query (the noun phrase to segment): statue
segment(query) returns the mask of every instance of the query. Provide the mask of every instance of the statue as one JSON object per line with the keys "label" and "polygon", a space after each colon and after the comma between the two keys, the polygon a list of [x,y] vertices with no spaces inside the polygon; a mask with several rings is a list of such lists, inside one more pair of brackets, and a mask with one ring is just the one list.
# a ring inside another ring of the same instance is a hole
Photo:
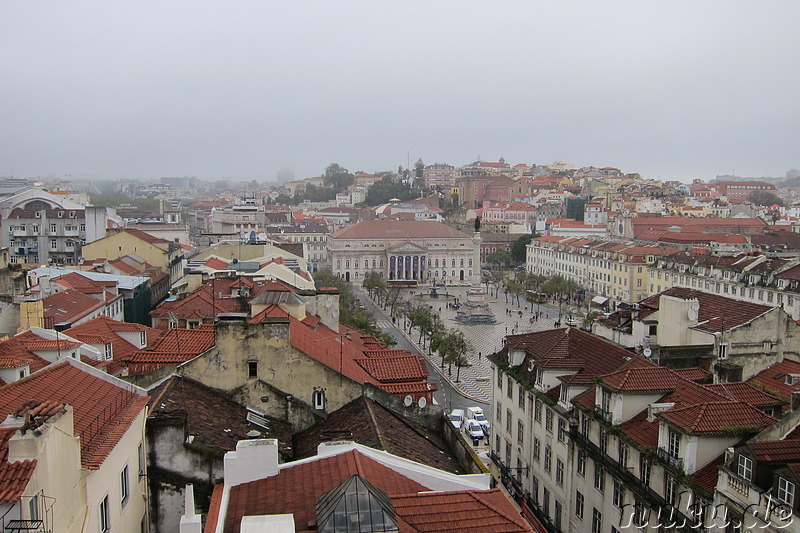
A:
{"label": "statue", "polygon": [[474,222],[475,232],[479,232],[480,230],[481,221],[480,220],[480,216],[476,217]]}

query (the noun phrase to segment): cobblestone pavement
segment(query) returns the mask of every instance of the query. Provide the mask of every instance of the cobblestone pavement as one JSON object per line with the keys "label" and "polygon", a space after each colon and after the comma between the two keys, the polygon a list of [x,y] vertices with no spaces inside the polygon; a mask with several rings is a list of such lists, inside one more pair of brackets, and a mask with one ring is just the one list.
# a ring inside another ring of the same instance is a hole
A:
{"label": "cobblestone pavement", "polygon": [[[456,383],[456,369],[452,368],[452,375],[448,375],[447,369],[442,373],[460,393],[488,404],[491,400],[491,367],[485,357],[501,349],[503,337],[510,334],[517,334],[552,329],[558,316],[558,308],[549,304],[534,305],[533,311],[524,303],[520,306],[515,305],[510,298],[507,304],[504,293],[487,295],[487,302],[495,315],[497,322],[493,324],[480,324],[468,325],[455,321],[457,310],[446,307],[448,302],[452,303],[456,297],[461,302],[465,302],[469,287],[449,287],[444,295],[437,299],[416,296],[413,300],[417,303],[423,302],[433,307],[440,315],[448,328],[457,328],[463,332],[470,347],[467,356],[470,366],[461,369],[460,378]],[[426,355],[434,365],[441,362],[437,356]],[[562,311],[562,322],[571,313],[565,306]],[[542,316],[537,320],[532,320],[537,307]]]}

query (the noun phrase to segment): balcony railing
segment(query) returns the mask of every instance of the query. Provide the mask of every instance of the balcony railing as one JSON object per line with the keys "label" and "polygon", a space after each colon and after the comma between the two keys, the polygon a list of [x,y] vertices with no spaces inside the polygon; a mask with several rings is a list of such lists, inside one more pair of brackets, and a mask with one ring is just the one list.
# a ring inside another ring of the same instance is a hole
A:
{"label": "balcony railing", "polygon": [[736,476],[731,473],[727,473],[727,483],[730,488],[745,498],[749,498],[750,488],[750,483],[747,481]]}
{"label": "balcony railing", "polygon": [[683,470],[683,460],[670,454],[666,449],[662,448],[658,448],[657,452],[659,459],[666,463],[673,468],[677,470]]}
{"label": "balcony railing", "polygon": [[594,410],[596,416],[602,420],[611,424],[612,420],[612,414],[610,411],[603,409],[600,405],[595,405]]}

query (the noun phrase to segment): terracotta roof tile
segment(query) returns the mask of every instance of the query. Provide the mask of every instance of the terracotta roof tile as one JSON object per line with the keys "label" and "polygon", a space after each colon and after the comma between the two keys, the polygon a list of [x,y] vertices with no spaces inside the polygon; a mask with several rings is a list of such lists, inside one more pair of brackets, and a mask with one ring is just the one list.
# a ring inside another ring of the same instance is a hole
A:
{"label": "terracotta roof tile", "polygon": [[772,366],[752,377],[748,382],[759,388],[763,389],[787,402],[791,402],[791,396],[793,392],[800,391],[800,379],[794,379],[793,376],[800,376],[800,363],[786,358],[785,360]]}
{"label": "terracotta roof tile", "polygon": [[348,440],[373,448],[387,451],[392,454],[449,472],[459,474],[465,473],[452,453],[448,444],[439,434],[416,424],[411,420],[397,414],[374,401],[362,396],[330,414],[327,419],[294,436],[295,458],[300,459],[317,455],[318,445],[322,442],[333,440]]}
{"label": "terracotta roof tile", "polygon": [[758,409],[742,402],[730,401],[702,403],[682,408],[675,408],[656,414],[661,418],[689,433],[696,434],[721,434],[730,433],[738,435],[744,433],[756,433],[778,421]]}
{"label": "terracotta roof tile", "polygon": [[452,238],[471,239],[472,235],[457,230],[443,223],[432,221],[402,220],[380,220],[376,219],[357,223],[340,230],[330,235],[331,239],[381,239],[404,240],[410,237],[417,239],[426,238]]}
{"label": "terracotta roof tile", "polygon": [[294,515],[295,524],[302,527],[316,520],[315,500],[333,489],[354,474],[358,474],[389,495],[416,493],[430,489],[363,454],[356,450],[340,454],[283,468],[275,476],[231,487],[223,531],[227,533],[239,533],[242,516],[285,513]]}
{"label": "terracotta roof tile", "polygon": [[78,292],[71,289],[67,289],[47,297],[42,300],[43,310],[46,326],[51,327],[56,324],[67,322],[75,322],[104,306],[105,302],[96,299]]}
{"label": "terracotta roof tile", "polygon": [[761,390],[746,382],[734,382],[730,383],[706,384],[705,387],[718,393],[729,399],[744,402],[752,406],[762,408],[760,407],[777,406],[786,403],[785,401]]}
{"label": "terracotta roof tile", "polygon": [[267,420],[269,429],[253,425],[247,421],[248,408],[230,400],[223,392],[186,377],[172,376],[147,392],[151,397],[148,418],[163,420],[176,420],[185,425],[186,433],[194,437],[194,442],[210,450],[215,450],[221,458],[222,452],[235,450],[237,441],[250,438],[247,433],[255,429],[263,434],[260,438],[278,438],[280,454],[285,458],[292,458],[292,432],[290,424],[266,415],[262,416]]}
{"label": "terracotta roof tile", "polygon": [[759,461],[767,463],[781,463],[800,462],[800,438],[793,440],[761,441],[751,441],[745,444],[751,449]]}
{"label": "terracotta roof tile", "polygon": [[[95,469],[99,467],[139,414],[145,408],[148,398],[112,382],[92,374],[82,364],[67,358],[52,364],[40,371],[0,388],[0,414],[7,415],[18,410],[29,400],[62,402],[73,407],[75,433],[81,437],[81,463],[84,468]],[[106,420],[106,424],[98,425],[96,420]]]}

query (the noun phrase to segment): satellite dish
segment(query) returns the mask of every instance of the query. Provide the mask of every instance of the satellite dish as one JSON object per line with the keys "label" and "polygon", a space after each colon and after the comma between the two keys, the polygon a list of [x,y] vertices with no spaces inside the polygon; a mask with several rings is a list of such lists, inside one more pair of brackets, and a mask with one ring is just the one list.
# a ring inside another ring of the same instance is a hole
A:
{"label": "satellite dish", "polygon": [[339,315],[339,311],[338,309],[334,309],[332,312],[332,313],[334,317],[338,317]]}
{"label": "satellite dish", "polygon": [[687,312],[688,319],[693,321],[698,319],[698,313],[696,309],[690,308]]}
{"label": "satellite dish", "polygon": [[650,357],[652,354],[652,350],[649,348],[644,348],[643,352],[642,352],[645,357]]}
{"label": "satellite dish", "polygon": [[332,299],[329,297],[327,297],[325,301],[325,306],[326,308],[330,308],[332,305]]}
{"label": "satellite dish", "polygon": [[407,395],[404,399],[404,404],[406,407],[410,407],[413,402],[413,398],[409,395]]}
{"label": "satellite dish", "polygon": [[418,401],[418,405],[420,409],[425,408],[425,407],[427,404],[425,397],[420,397]]}

